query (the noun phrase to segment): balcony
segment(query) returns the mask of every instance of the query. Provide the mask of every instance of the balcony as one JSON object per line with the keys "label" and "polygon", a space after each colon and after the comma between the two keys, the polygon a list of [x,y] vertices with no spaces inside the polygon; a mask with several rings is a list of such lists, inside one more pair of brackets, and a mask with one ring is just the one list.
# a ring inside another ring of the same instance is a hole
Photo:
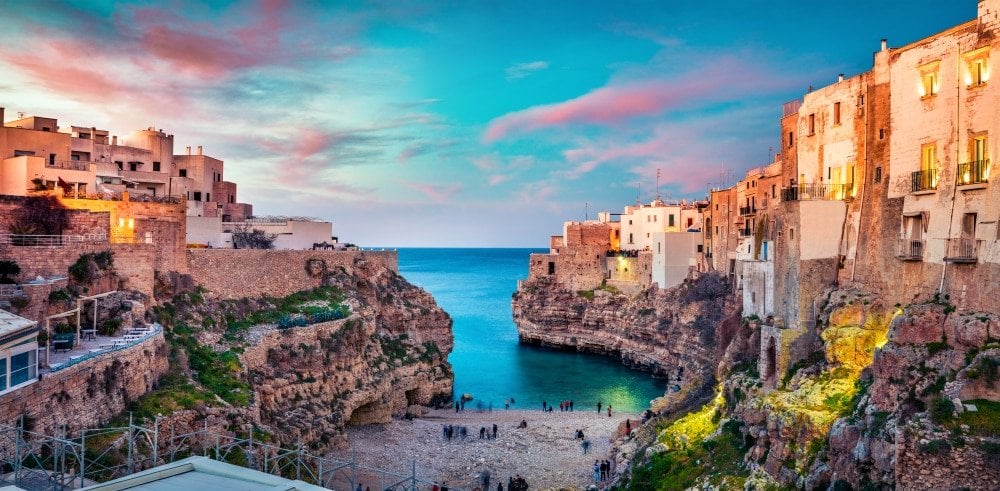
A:
{"label": "balcony", "polygon": [[749,207],[740,207],[739,210],[739,215],[742,216],[747,217],[745,216],[750,216],[756,213],[756,209],[755,207],[751,207],[747,206]]}
{"label": "balcony", "polygon": [[951,238],[946,240],[946,254],[943,261],[957,263],[976,263],[978,259],[978,240],[971,238]]}
{"label": "balcony", "polygon": [[781,200],[786,201],[827,200],[849,200],[854,198],[855,190],[853,182],[846,184],[801,184],[790,187],[783,188],[781,191]]}
{"label": "balcony", "polygon": [[933,191],[937,189],[939,172],[937,168],[928,169],[914,172],[911,173],[911,192],[916,193],[918,192]]}
{"label": "balcony", "polygon": [[46,167],[53,168],[63,169],[67,170],[88,171],[90,164],[96,164],[98,163],[84,160],[55,160],[46,162]]}
{"label": "balcony", "polygon": [[897,258],[903,261],[923,261],[924,245],[924,240],[920,239],[899,238]]}
{"label": "balcony", "polygon": [[990,163],[989,159],[985,159],[964,163],[958,165],[957,174],[957,185],[962,186],[980,184],[984,184],[988,182],[990,167]]}

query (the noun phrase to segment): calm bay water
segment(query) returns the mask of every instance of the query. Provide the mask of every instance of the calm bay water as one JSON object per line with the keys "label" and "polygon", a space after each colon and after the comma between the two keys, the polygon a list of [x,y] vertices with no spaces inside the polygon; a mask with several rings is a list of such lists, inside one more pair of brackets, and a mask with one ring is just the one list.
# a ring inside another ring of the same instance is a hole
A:
{"label": "calm bay water", "polygon": [[542,251],[527,249],[399,249],[399,272],[411,282],[429,291],[454,320],[455,347],[449,358],[455,373],[455,394],[471,393],[475,398],[473,406],[480,401],[502,409],[504,400],[513,397],[517,409],[540,409],[541,401],[552,403],[572,399],[577,410],[594,410],[598,399],[622,411],[638,412],[647,408],[650,400],[663,394],[665,382],[651,379],[650,374],[626,368],[616,361],[599,356],[552,350],[520,345],[511,312],[511,297],[518,279],[526,279],[529,253]]}

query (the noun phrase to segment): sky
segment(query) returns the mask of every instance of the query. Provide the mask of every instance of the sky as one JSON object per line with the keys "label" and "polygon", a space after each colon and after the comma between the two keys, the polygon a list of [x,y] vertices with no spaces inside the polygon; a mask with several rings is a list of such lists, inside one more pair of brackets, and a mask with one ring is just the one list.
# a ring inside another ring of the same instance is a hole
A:
{"label": "sky", "polygon": [[332,221],[339,240],[366,246],[407,247],[547,247],[549,236],[561,233],[563,223],[654,198],[658,192],[664,198],[704,199],[708,187],[732,184],[745,170],[769,162],[778,142],[781,104],[800,97],[808,90],[869,69],[882,37],[899,47],[976,17],[976,0],[950,2],[911,0],[817,2],[732,0],[696,1],[346,2],[259,0],[226,2],[6,0],[0,4],[0,102],[10,120],[18,113],[58,118],[61,125],[94,126],[120,135],[151,126],[175,135],[175,153],[194,145],[225,162],[225,178],[238,184],[238,201],[253,203],[255,215],[310,216]]}

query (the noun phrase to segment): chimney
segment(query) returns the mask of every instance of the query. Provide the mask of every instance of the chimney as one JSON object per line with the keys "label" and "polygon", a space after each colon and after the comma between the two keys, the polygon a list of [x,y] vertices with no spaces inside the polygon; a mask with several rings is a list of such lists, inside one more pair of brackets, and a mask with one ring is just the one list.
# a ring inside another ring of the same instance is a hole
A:
{"label": "chimney", "polygon": [[843,82],[844,80],[844,73],[843,75],[842,73],[838,75],[838,82]]}
{"label": "chimney", "polygon": [[186,155],[190,156],[191,154],[191,146],[186,146]]}
{"label": "chimney", "polygon": [[201,144],[200,146],[197,146],[197,155],[201,156],[203,151]]}
{"label": "chimney", "polygon": [[4,121],[4,108],[2,107],[0,107],[0,125],[2,125]]}
{"label": "chimney", "polygon": [[112,138],[112,146],[116,146],[117,144],[117,135],[113,135]]}
{"label": "chimney", "polygon": [[887,39],[883,38],[882,40],[881,38],[881,51],[883,51],[883,52],[887,50]]}

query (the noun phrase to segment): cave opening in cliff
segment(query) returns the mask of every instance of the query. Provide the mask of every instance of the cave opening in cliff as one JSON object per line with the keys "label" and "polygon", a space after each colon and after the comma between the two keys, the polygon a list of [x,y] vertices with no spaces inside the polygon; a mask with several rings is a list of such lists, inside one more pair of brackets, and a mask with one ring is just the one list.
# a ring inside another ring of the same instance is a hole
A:
{"label": "cave opening in cliff", "polygon": [[377,400],[363,404],[352,411],[347,421],[347,425],[354,426],[386,422],[390,419],[388,406]]}

